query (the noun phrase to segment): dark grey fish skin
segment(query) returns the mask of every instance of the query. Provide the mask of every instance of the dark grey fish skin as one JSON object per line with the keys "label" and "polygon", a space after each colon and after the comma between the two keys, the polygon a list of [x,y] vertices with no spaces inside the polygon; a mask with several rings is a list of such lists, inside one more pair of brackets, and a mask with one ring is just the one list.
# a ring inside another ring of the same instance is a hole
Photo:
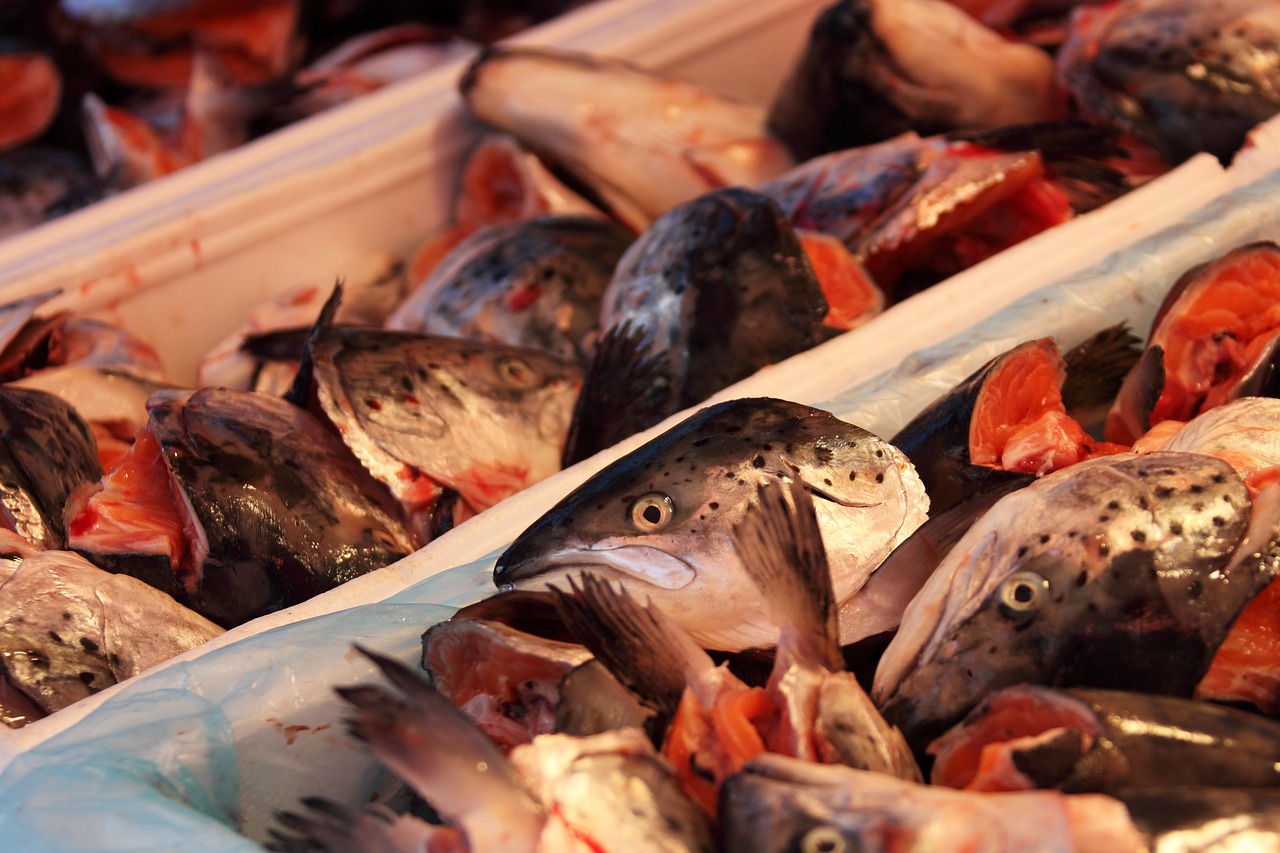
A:
{"label": "dark grey fish skin", "polygon": [[719,807],[721,849],[742,853],[814,853],[818,851],[858,851],[862,853],[895,853],[901,851],[1016,853],[1023,851],[1109,850],[1129,853],[1144,850],[1142,835],[1133,826],[1122,804],[1106,795],[1066,795],[1056,791],[972,792],[908,782],[888,775],[839,766],[800,761],[770,752],[750,758],[722,787]]}
{"label": "dark grey fish skin", "polygon": [[647,707],[597,660],[593,659],[575,668],[562,679],[559,687],[560,701],[555,710],[555,729],[558,733],[579,736],[588,736],[627,727],[651,731],[654,712]]}
{"label": "dark grey fish skin", "polygon": [[103,193],[103,188],[85,160],[71,151],[37,147],[28,147],[0,155],[0,239],[17,234],[40,224],[58,214],[89,203]]}
{"label": "dark grey fish skin", "polygon": [[[8,689],[16,689],[49,714],[222,634],[220,627],[175,602],[171,597],[131,577],[101,571],[77,555],[63,551],[43,551],[20,560],[0,560],[0,712],[13,707],[2,699]],[[0,719],[11,725],[30,720]]]}
{"label": "dark grey fish skin", "polygon": [[71,494],[91,487],[103,476],[96,443],[87,425],[71,406],[50,393],[0,385],[0,501],[5,517],[2,523],[40,549],[65,549],[67,529],[64,511]]}
{"label": "dark grey fish skin", "polygon": [[1241,608],[1274,577],[1280,562],[1280,526],[1273,510],[1255,508],[1239,475],[1224,461],[1200,454],[1159,452],[1142,455],[1123,454],[1087,461],[1047,476],[999,501],[955,546],[910,605],[877,670],[873,695],[889,721],[897,724],[917,748],[956,721],[990,691],[1016,683],[1095,687],[1190,696]]}
{"label": "dark grey fish skin", "polygon": [[622,255],[634,238],[618,224],[592,216],[547,216],[521,222],[495,226],[476,233],[455,247],[387,320],[388,329],[471,338],[542,350],[569,361],[585,364],[593,352],[602,296]]}
{"label": "dark grey fish skin", "polygon": [[931,0],[844,0],[829,7],[814,23],[805,51],[776,96],[769,113],[769,126],[801,162],[829,152],[874,143],[911,130],[924,134],[994,127],[1061,117],[1062,107],[1056,95],[1052,61],[1039,49],[1004,39],[952,5]]}
{"label": "dark grey fish skin", "polygon": [[580,368],[553,355],[526,348],[437,336],[423,336],[391,331],[334,327],[316,329],[307,347],[315,377],[317,404],[358,459],[403,505],[424,538],[431,525],[421,519],[432,511],[443,486],[456,491],[475,513],[560,470],[560,458],[581,379]]}
{"label": "dark grey fish skin", "polygon": [[991,694],[958,725],[928,747],[930,753],[939,756],[932,781],[947,783],[937,775],[949,750],[960,744],[976,746],[990,742],[982,736],[982,719],[1003,707],[1018,708],[1018,719],[1029,727],[1012,735],[1029,737],[1061,728],[1051,755],[1031,747],[1014,747],[1012,762],[1035,787],[1054,787],[1070,793],[1094,792],[1115,793],[1124,790],[1167,787],[1171,768],[1177,767],[1177,784],[1210,787],[1280,787],[1280,723],[1257,714],[1190,699],[1123,691],[1080,689],[1063,690],[1023,684]]}
{"label": "dark grey fish skin", "polygon": [[219,624],[232,625],[306,599],[408,555],[418,546],[384,491],[351,457],[342,442],[307,412],[269,395],[208,388],[190,394],[152,398],[150,429],[162,449],[162,455],[194,523],[202,533],[200,542],[192,542],[191,575],[182,583],[191,607]]}
{"label": "dark grey fish skin", "polygon": [[496,562],[494,580],[499,587],[543,588],[582,570],[622,583],[641,601],[647,597],[710,649],[737,650],[774,645],[778,629],[767,617],[763,600],[733,551],[732,529],[756,499],[758,484],[778,480],[799,480],[814,497],[840,609],[843,643],[893,627],[900,615],[869,608],[858,621],[845,619],[846,611],[857,607],[859,589],[890,551],[924,521],[928,502],[914,469],[900,452],[873,434],[811,407],[770,398],[736,399],[707,408],[598,472],[522,533]]}
{"label": "dark grey fish skin", "polygon": [[1280,19],[1271,0],[1130,0],[1077,14],[1067,41],[1058,57],[1060,77],[1078,104],[1087,113],[1132,132],[1176,165],[1199,152],[1209,152],[1226,165],[1243,145],[1250,130],[1280,110]]}
{"label": "dark grey fish skin", "polygon": [[600,326],[603,331],[626,322],[645,333],[645,354],[667,362],[674,387],[669,414],[707,399],[712,394],[762,368],[809,348],[837,334],[822,324],[829,307],[799,239],[787,224],[778,204],[760,194],[740,187],[712,192],[670,209],[656,220],[625,253],[603,298]]}
{"label": "dark grey fish skin", "polygon": [[1182,853],[1189,850],[1198,853],[1250,853],[1280,850],[1280,789],[1230,789],[1187,786],[1123,792],[1119,795],[1136,826],[1148,837],[1149,849],[1154,853]]}

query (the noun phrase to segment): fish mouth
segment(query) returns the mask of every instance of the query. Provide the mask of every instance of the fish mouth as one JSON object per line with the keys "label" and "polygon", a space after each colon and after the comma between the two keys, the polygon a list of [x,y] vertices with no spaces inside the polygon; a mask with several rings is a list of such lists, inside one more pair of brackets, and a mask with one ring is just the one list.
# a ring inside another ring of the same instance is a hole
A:
{"label": "fish mouth", "polygon": [[572,548],[542,554],[511,564],[499,559],[494,571],[494,582],[499,586],[546,587],[554,580],[566,577],[573,572],[605,572],[622,580],[636,580],[651,586],[669,590],[681,589],[694,581],[697,575],[693,566],[680,557],[654,547],[641,545],[623,545],[610,547]]}

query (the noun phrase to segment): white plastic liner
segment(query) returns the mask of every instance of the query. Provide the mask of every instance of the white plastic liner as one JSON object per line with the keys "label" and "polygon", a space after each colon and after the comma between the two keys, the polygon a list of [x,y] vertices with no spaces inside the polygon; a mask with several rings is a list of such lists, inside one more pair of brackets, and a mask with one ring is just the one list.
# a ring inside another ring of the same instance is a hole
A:
{"label": "white plastic liner", "polygon": [[[452,532],[387,572],[350,584],[346,596],[373,602],[279,627],[215,648],[204,648],[73,707],[78,723],[20,730],[39,734],[0,771],[0,838],[13,849],[135,851],[186,849],[226,851],[257,850],[276,809],[295,808],[301,796],[324,795],[355,804],[387,789],[388,781],[342,730],[343,710],[331,687],[369,679],[370,667],[351,651],[353,641],[416,663],[421,631],[459,606],[491,592],[489,577],[496,556],[522,528],[598,466],[653,434],[660,427],[521,494]],[[1229,193],[1176,224],[1053,282],[993,310],[980,322],[914,351],[899,366],[870,379],[844,383],[839,366],[873,344],[871,336],[851,334],[761,373],[713,399],[773,395],[810,402],[888,436],[932,398],[1001,350],[1027,339],[1052,333],[1066,346],[1123,319],[1143,333],[1168,287],[1184,270],[1248,241],[1280,238],[1280,169],[1257,182]],[[962,322],[960,285],[989,280],[979,268],[946,284],[937,304],[951,304]],[[908,337],[907,328],[929,326],[931,313],[905,310],[892,337]],[[398,580],[435,574],[385,598]],[[1044,240],[1040,251],[1072,245]]]}

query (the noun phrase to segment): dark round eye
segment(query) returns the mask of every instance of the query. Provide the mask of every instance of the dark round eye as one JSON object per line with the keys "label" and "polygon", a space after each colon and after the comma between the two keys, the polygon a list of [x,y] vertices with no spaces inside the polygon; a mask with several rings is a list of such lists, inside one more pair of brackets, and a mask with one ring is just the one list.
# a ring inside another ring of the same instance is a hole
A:
{"label": "dark round eye", "polygon": [[820,825],[807,830],[800,839],[797,848],[799,853],[851,853],[850,848],[844,837],[836,827],[825,825]]}
{"label": "dark round eye", "polygon": [[504,357],[498,362],[497,367],[498,374],[502,379],[519,388],[530,388],[537,384],[537,377],[533,369],[523,360],[513,357]]}
{"label": "dark round eye", "polygon": [[640,497],[630,506],[630,517],[633,524],[638,530],[645,532],[652,532],[663,528],[670,522],[674,514],[674,503],[669,496],[659,493],[650,493]]}
{"label": "dark round eye", "polygon": [[1048,580],[1035,572],[1027,571],[1020,571],[1012,574],[1001,583],[998,592],[1000,606],[1008,615],[1015,616],[1028,615],[1038,610],[1048,600],[1050,588]]}

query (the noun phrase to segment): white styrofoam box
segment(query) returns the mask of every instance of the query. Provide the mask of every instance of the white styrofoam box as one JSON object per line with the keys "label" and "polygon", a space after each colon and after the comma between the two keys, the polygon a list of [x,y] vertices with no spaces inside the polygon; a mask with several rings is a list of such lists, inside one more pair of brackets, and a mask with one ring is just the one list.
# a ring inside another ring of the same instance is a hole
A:
{"label": "white styrofoam box", "polygon": [[[0,282],[15,296],[63,285],[68,303],[118,319],[156,343],[178,372],[189,371],[203,346],[223,336],[262,296],[304,280],[332,278],[373,250],[403,251],[445,220],[459,158],[475,136],[453,90],[460,64],[380,93],[160,182],[43,227],[12,245],[0,244]],[[311,762],[301,752],[247,749],[284,725],[324,726],[325,736],[299,741],[328,747],[339,741],[328,685],[368,670],[348,652],[352,637],[403,655],[414,631],[392,632],[377,609],[390,600],[422,608],[481,596],[496,553],[549,506],[601,467],[676,421],[680,415],[544,482],[459,527],[409,558],[302,604],[249,623],[144,675],[16,732],[0,732],[0,767],[33,747],[112,752],[113,760],[145,774],[134,794],[183,778],[199,787],[208,782],[213,811],[256,832],[289,788],[260,802],[252,795]],[[776,395],[868,419],[882,432],[903,419],[925,389],[945,386],[937,364],[956,368],[1017,331],[1003,321],[974,325],[1019,299],[1050,313],[1044,319],[1075,317],[1065,329],[1085,334],[1077,307],[1107,305],[1074,287],[1045,291],[1053,282],[1100,280],[1138,305],[1118,303],[1107,310],[1140,320],[1151,302],[1153,266],[1184,261],[1252,236],[1272,235],[1275,203],[1246,191],[1227,197],[1249,214],[1246,220],[1213,200],[1254,182],[1276,193],[1275,124],[1227,171],[1205,155],[1105,207],[1028,241],[891,309],[871,323],[762,373],[715,397]],[[705,0],[681,4],[657,0],[606,0],[522,36],[525,41],[589,50],[699,80],[729,92],[765,102],[796,55],[821,2],[806,0]],[[194,768],[190,741],[165,746],[161,761],[149,736],[119,739],[122,725],[172,720],[176,734],[208,731],[221,752],[211,777]],[[48,800],[25,800],[12,788],[20,814],[57,807]],[[308,637],[296,659],[283,651],[295,630]],[[290,684],[290,699],[269,699],[279,677]],[[280,709],[245,716],[256,696]],[[29,774],[33,765],[25,759],[10,773]],[[319,718],[302,722],[302,708],[316,709]],[[204,723],[188,726],[194,704]],[[328,635],[315,625],[347,626]],[[878,415],[861,408],[873,399]]]}
{"label": "white styrofoam box", "polygon": [[[258,850],[280,809],[297,809],[300,796],[324,796],[355,805],[393,784],[359,744],[343,733],[344,710],[332,687],[380,680],[351,647],[356,641],[414,665],[421,654],[420,633],[454,608],[488,594],[493,560],[518,532],[589,473],[664,428],[665,424],[535,486],[461,526],[383,575],[353,581],[346,601],[368,602],[332,612],[335,596],[324,605],[298,608],[318,615],[229,643],[214,643],[68,709],[80,721],[72,727],[62,715],[0,767],[0,837],[17,847],[47,852],[193,849],[242,853]],[[1044,241],[1039,251],[1061,251],[1073,273],[1044,279],[1032,290],[1016,272],[995,289],[1024,292],[1003,307],[967,289],[984,280],[981,269],[941,285],[953,291],[935,307],[972,298],[989,306],[980,322],[960,325],[913,351],[914,327],[928,324],[922,311],[902,311],[890,333],[908,353],[876,377],[850,386],[841,379],[840,366],[859,363],[859,352],[875,344],[872,334],[851,333],[750,378],[712,399],[778,394],[814,404],[856,423],[874,423],[882,433],[892,433],[936,394],[1009,345],[1049,333],[1071,342],[1122,319],[1144,327],[1176,276],[1188,268],[1252,239],[1280,239],[1280,167],[1252,185],[1234,190],[1155,233],[1079,265],[1068,240]],[[1090,228],[1076,234],[1090,246]],[[402,580],[418,581],[400,590]]]}
{"label": "white styrofoam box", "polygon": [[[378,249],[404,257],[417,243],[448,222],[459,165],[479,134],[456,93],[456,82],[469,60],[461,59],[303,122],[0,243],[0,290],[8,299],[61,287],[64,295],[46,308],[72,307],[120,323],[157,347],[176,380],[189,381],[201,354],[231,331],[252,307],[271,295],[300,283],[328,284]],[[601,0],[511,39],[628,59],[643,67],[689,77],[729,94],[766,104],[801,47],[821,0],[754,0],[750,3],[658,0]]]}
{"label": "white styrofoam box", "polygon": [[[94,308],[145,335],[187,367],[195,362],[201,341],[218,339],[264,294],[297,282],[293,270],[333,276],[374,249],[404,248],[421,235],[400,225],[416,216],[435,225],[445,222],[457,157],[474,135],[454,89],[460,65],[374,95],[228,155],[68,218],[65,227],[105,242],[95,251],[65,250],[74,256],[42,268],[34,250],[15,251],[6,265],[0,243],[0,270],[23,266],[30,274],[5,286],[16,296],[61,284],[72,288],[80,308]],[[1215,197],[1264,176],[1275,164],[1279,122],[1272,122],[1229,170],[1203,155],[1103,208],[1046,232],[892,308],[870,323],[783,365],[769,367],[741,387],[806,403],[828,400],[892,367],[914,351],[956,334],[1009,303],[1188,216]],[[521,39],[616,56],[696,79],[741,96],[767,100],[797,55],[823,0],[760,0],[744,8],[732,0],[674,4],[661,0],[606,0],[527,33]],[[489,525],[468,524],[412,557],[307,602],[253,621],[186,655],[184,660],[290,622],[386,598],[413,583],[471,560],[507,541],[542,510],[609,461],[643,441],[643,435],[553,478],[548,484],[485,513]],[[0,729],[0,759],[70,725],[103,700],[96,696],[17,732]],[[42,238],[64,224],[55,222],[31,236]],[[123,238],[126,246],[111,248],[111,238]]]}

